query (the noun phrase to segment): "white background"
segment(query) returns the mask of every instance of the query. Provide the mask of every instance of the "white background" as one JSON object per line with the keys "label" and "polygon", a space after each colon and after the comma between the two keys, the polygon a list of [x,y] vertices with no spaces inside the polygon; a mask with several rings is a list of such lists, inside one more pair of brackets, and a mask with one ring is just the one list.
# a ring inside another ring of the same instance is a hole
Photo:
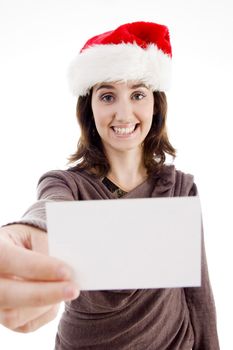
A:
{"label": "white background", "polygon": [[[99,33],[110,30],[123,23],[140,20],[151,21],[169,25],[173,47],[173,82],[171,91],[168,95],[169,110],[168,117],[168,127],[171,142],[178,151],[176,166],[183,171],[194,174],[201,198],[204,221],[206,246],[211,280],[216,302],[221,349],[228,350],[232,348],[232,330],[233,294],[232,271],[233,262],[232,245],[232,155],[233,144],[232,137],[232,86],[233,74],[232,70],[233,54],[232,40],[233,28],[231,0],[162,0],[140,1],[120,0],[116,1],[96,0],[79,1],[71,0],[0,0],[0,159],[1,163],[0,182],[0,225],[19,218],[31,203],[35,201],[37,181],[40,175],[50,169],[65,168],[68,156],[74,152],[79,133],[75,118],[75,110],[76,100],[69,93],[66,77],[67,66],[88,38]],[[0,347],[4,350],[40,350],[53,350],[54,339],[59,318],[34,333],[25,335],[14,333],[0,326]]]}

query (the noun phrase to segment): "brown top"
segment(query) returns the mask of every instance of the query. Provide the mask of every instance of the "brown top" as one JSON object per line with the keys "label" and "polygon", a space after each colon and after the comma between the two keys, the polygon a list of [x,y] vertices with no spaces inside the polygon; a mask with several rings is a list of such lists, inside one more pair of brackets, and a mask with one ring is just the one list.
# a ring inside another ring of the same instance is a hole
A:
{"label": "brown top", "polygon": [[[218,350],[219,346],[216,325],[215,307],[209,280],[203,240],[202,249],[202,287],[186,288],[138,290],[100,291],[82,291],[77,299],[66,303],[65,310],[59,325],[56,341],[56,350],[91,349],[100,350],[124,350],[128,349],[139,350],[147,349],[152,350]],[[84,171],[74,169],[51,171],[41,177],[38,186],[38,201],[29,208],[20,222],[30,224],[46,230],[45,202],[49,200],[76,200],[109,199],[117,198],[117,194],[112,192],[96,177]],[[165,166],[160,174],[156,176],[151,176],[141,184],[131,191],[123,195],[119,200],[127,198],[168,197],[197,195],[197,189],[192,176],[177,170],[172,166]]]}

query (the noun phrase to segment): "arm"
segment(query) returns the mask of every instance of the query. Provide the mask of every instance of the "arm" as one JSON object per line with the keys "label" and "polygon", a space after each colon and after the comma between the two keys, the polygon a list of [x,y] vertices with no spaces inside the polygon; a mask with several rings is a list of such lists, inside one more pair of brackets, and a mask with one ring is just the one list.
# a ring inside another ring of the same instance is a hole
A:
{"label": "arm", "polygon": [[[201,287],[193,288],[184,288],[187,303],[189,310],[191,323],[192,323],[194,334],[194,345],[193,350],[219,350],[219,344],[217,332],[216,317],[215,305],[210,282],[209,277],[206,257],[203,230],[202,231],[202,251],[201,260],[202,258],[201,267]],[[197,190],[195,185],[194,185],[189,195],[197,195]]]}
{"label": "arm", "polygon": [[61,201],[78,200],[78,191],[77,186],[74,180],[70,174],[66,171],[50,171],[42,176],[39,180],[37,191],[37,201],[31,206],[28,209],[24,214],[22,218],[14,223],[27,224],[36,227],[45,231],[47,230],[46,218],[46,214],[45,203],[48,201]]}
{"label": "arm", "polygon": [[204,243],[204,239],[202,239],[202,252],[201,287],[193,288],[186,288],[185,291],[186,300],[188,305],[190,316],[191,322],[193,327],[194,335],[194,345],[193,350],[219,350],[219,344],[217,332],[216,318],[216,314],[214,300],[210,283],[209,278],[206,257]]}
{"label": "arm", "polygon": [[19,332],[30,332],[35,330],[55,318],[61,301],[75,299],[78,295],[77,287],[72,280],[72,271],[65,263],[54,258],[48,256],[48,251],[47,236],[44,231],[38,229],[27,225],[19,225],[15,224],[0,228],[0,323],[10,329]]}
{"label": "arm", "polygon": [[[0,323],[14,331],[23,332],[27,332],[35,330],[56,317],[58,306],[61,301],[74,299],[78,296],[79,292],[76,285],[73,281],[72,270],[63,262],[48,256],[48,243],[46,231],[45,201],[50,200],[72,200],[75,188],[69,187],[64,179],[51,176],[48,177],[44,176],[41,180],[38,187],[38,200],[34,205],[30,207],[21,220],[16,223],[0,228]],[[62,270],[67,272],[62,275]]]}

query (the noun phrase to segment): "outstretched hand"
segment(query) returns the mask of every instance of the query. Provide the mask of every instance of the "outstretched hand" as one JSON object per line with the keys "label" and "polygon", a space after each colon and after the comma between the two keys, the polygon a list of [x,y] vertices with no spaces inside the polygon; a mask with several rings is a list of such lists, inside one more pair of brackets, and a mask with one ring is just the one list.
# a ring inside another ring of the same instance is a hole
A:
{"label": "outstretched hand", "polygon": [[15,224],[0,228],[0,323],[9,329],[20,332],[29,332],[37,329],[55,318],[57,314],[60,302],[77,298],[79,294],[79,290],[73,279],[73,274],[71,268],[64,263],[55,258],[48,256],[48,240],[47,235],[44,231],[27,225]]}

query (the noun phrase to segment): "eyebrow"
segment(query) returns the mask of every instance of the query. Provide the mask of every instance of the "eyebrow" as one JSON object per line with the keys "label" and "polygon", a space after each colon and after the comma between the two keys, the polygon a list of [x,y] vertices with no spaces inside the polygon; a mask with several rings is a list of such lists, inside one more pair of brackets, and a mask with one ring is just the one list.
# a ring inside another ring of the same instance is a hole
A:
{"label": "eyebrow", "polygon": [[[114,89],[116,88],[112,85],[108,84],[102,84],[95,90],[97,91],[101,89]],[[137,83],[139,84],[135,84],[130,87],[130,89],[136,89],[140,87],[143,87],[147,89],[149,88],[143,83]]]}

